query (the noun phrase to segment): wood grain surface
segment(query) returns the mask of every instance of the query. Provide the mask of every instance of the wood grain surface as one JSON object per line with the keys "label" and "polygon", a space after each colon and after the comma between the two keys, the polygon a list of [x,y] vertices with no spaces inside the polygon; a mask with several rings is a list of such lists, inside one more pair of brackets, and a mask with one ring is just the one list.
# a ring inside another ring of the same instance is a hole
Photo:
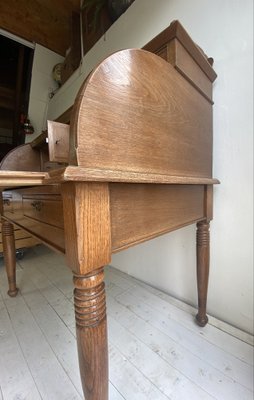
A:
{"label": "wood grain surface", "polygon": [[1,189],[11,187],[27,186],[42,185],[44,180],[47,176],[47,172],[42,172],[20,171],[4,171],[0,170],[0,181]]}
{"label": "wood grain surface", "polygon": [[49,160],[53,162],[68,163],[69,157],[69,125],[58,122],[48,121],[48,134]]}
{"label": "wood grain surface", "polygon": [[109,195],[108,184],[102,183],[71,182],[62,185],[61,190],[62,190],[64,218],[66,254],[67,262],[70,267],[75,273],[82,274],[86,274],[93,270],[109,263],[111,259],[111,249],[110,218]]}
{"label": "wood grain surface", "polygon": [[[166,174],[211,178],[212,170],[212,107],[170,64],[153,54],[142,50],[123,50],[112,55],[101,63],[90,76],[76,98],[71,125],[71,148],[76,150],[77,161],[78,165],[84,167],[143,173]],[[75,157],[69,162],[75,164]]]}
{"label": "wood grain surface", "polygon": [[29,143],[19,146],[12,150],[5,156],[0,164],[0,169],[7,171],[22,171],[37,172],[41,171],[41,160],[40,151],[33,149]]}
{"label": "wood grain surface", "polygon": [[197,223],[197,237],[196,241],[197,251],[197,276],[198,298],[198,313],[196,317],[197,322],[200,326],[204,326],[208,323],[208,318],[206,314],[207,297],[208,287],[209,272],[210,260],[210,231],[209,233],[210,226],[209,222],[203,222],[205,221]]}
{"label": "wood grain surface", "polygon": [[14,297],[17,295],[18,291],[16,284],[16,264],[15,255],[16,257],[15,247],[14,228],[12,223],[2,219],[2,241],[5,259],[6,272],[7,274],[9,287],[8,294],[9,296]]}
{"label": "wood grain surface", "polygon": [[14,0],[7,1],[9,2],[1,1],[0,4],[0,27],[14,34],[31,42],[35,42],[60,54],[65,56],[65,52],[69,46],[71,41],[71,15],[72,11],[79,11],[80,5],[79,0],[57,0],[53,1],[47,0],[19,0],[18,2]]}
{"label": "wood grain surface", "polygon": [[91,273],[84,276],[74,274],[73,280],[74,284],[74,301],[76,325],[76,332],[79,358],[79,362],[83,389],[86,400],[108,400],[108,354],[107,331],[106,306],[106,300],[103,267]]}
{"label": "wood grain surface", "polygon": [[40,186],[3,192],[8,195],[12,206],[11,210],[4,212],[4,217],[6,220],[14,222],[18,227],[23,228],[32,235],[49,246],[52,247],[61,252],[65,251],[63,223],[63,212],[62,201],[60,193],[60,189],[58,185],[54,185],[50,186]]}
{"label": "wood grain surface", "polygon": [[[150,43],[150,49],[157,50],[160,57],[147,51],[134,49],[117,52],[105,59],[89,76],[79,91],[72,112],[70,128],[69,166],[45,173],[40,171],[60,166],[56,164],[47,166],[48,156],[43,137],[43,147],[39,139],[34,147],[24,145],[5,158],[0,168],[0,186],[35,186],[16,189],[6,193],[5,204],[0,204],[3,221],[3,239],[7,262],[10,291],[15,295],[15,252],[12,222],[35,236],[54,249],[65,253],[67,262],[74,275],[74,299],[80,369],[84,393],[87,400],[108,400],[107,333],[103,267],[110,262],[112,253],[192,223],[197,223],[197,272],[199,309],[196,321],[203,326],[207,323],[206,308],[209,268],[209,222],[212,218],[212,185],[219,181],[212,178],[212,122],[211,83],[217,77],[207,58],[189,37],[180,24],[175,22],[167,31]],[[177,37],[180,43],[172,41],[173,50],[158,45]],[[23,171],[16,171],[19,159]],[[66,156],[68,151],[66,142],[64,149]],[[53,145],[58,140],[53,134]],[[168,61],[172,55],[172,66]],[[70,118],[67,112],[65,119]]]}
{"label": "wood grain surface", "polygon": [[191,56],[200,68],[207,76],[211,82],[214,82],[217,76],[216,72],[212,69],[212,59],[207,57],[203,50],[197,45],[189,35],[182,25],[179,21],[175,20],[164,30],[143,47],[146,50],[158,54],[159,49],[164,49],[170,42],[176,38],[182,45]]}
{"label": "wood grain surface", "polygon": [[128,247],[158,236],[186,225],[193,223],[204,218],[204,186],[178,185],[112,184],[110,186],[112,243],[113,251],[118,251]]}
{"label": "wood grain surface", "polygon": [[217,179],[200,177],[186,176],[178,176],[169,174],[145,173],[103,169],[95,168],[90,168],[75,166],[67,166],[69,167],[59,168],[56,170],[51,170],[45,177],[44,184],[50,184],[71,181],[80,181],[84,180],[90,182],[112,182],[135,183],[147,183],[170,184],[176,184],[203,185],[201,184],[209,185],[218,184],[219,180]]}
{"label": "wood grain surface", "polygon": [[195,61],[187,51],[178,39],[173,39],[167,46],[167,57],[170,62],[176,69],[179,72],[209,101],[213,104],[212,99],[212,83],[205,73]]}

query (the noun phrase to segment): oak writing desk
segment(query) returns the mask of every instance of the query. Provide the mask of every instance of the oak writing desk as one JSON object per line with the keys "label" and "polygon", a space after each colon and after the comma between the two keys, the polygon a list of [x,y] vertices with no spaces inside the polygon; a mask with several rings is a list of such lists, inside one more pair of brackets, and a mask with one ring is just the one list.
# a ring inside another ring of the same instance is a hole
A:
{"label": "oak writing desk", "polygon": [[206,57],[192,41],[178,22],[174,22],[166,31],[147,45],[147,49],[158,53],[161,57],[145,50],[123,50],[108,57],[91,73],[79,91],[72,111],[70,126],[53,122],[49,123],[47,144],[44,135],[30,144],[18,147],[2,161],[0,175],[0,184],[2,188],[2,198],[9,197],[8,210],[3,200],[1,206],[4,253],[9,285],[9,296],[17,295],[15,275],[15,250],[13,234],[13,224],[24,229],[57,251],[65,253],[67,262],[73,272],[75,313],[80,370],[84,393],[86,400],[108,400],[108,360],[106,307],[103,266],[111,262],[111,254],[144,241],[193,223],[197,223],[197,260],[198,306],[197,322],[203,327],[207,322],[206,308],[209,262],[209,223],[212,218],[212,187],[218,181],[212,178],[212,108],[211,87],[216,75]]}

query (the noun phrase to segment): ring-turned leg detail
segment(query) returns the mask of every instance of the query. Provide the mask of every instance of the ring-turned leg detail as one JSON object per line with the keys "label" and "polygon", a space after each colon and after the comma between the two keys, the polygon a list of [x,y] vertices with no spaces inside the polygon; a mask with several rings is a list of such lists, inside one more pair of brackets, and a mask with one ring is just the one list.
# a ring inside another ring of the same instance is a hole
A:
{"label": "ring-turned leg detail", "polygon": [[8,279],[9,286],[8,295],[12,297],[16,296],[18,292],[18,288],[16,286],[16,256],[15,241],[13,225],[9,222],[5,220],[2,220],[2,234],[3,250],[7,275]]}
{"label": "ring-turned leg detail", "polygon": [[103,267],[88,275],[74,275],[74,300],[76,324],[77,340],[79,359],[80,371],[84,394],[86,400],[108,400],[108,357],[107,336],[106,303],[104,277]]}
{"label": "ring-turned leg detail", "polygon": [[207,324],[208,318],[206,314],[207,296],[208,287],[209,271],[210,246],[209,229],[209,222],[199,222],[197,225],[197,276],[198,298],[198,314],[196,315],[196,319],[198,324],[203,327]]}

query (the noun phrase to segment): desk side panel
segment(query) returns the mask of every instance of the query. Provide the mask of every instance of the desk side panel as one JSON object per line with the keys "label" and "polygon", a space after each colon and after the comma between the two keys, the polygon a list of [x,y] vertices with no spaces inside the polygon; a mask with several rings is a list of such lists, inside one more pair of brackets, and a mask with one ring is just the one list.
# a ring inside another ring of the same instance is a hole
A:
{"label": "desk side panel", "polygon": [[168,63],[154,54],[140,50],[126,50],[114,54],[102,62],[88,79],[76,99],[71,126],[71,136],[76,137],[71,142],[76,151],[78,166],[106,170],[175,175],[181,176],[212,177],[212,105]]}
{"label": "desk side panel", "polygon": [[206,218],[205,197],[205,186],[199,185],[159,185],[153,184],[149,185],[143,184],[110,184],[110,201],[112,245],[112,251],[116,252],[129,247],[190,224],[197,222]]}
{"label": "desk side panel", "polygon": [[[103,237],[110,237],[111,229],[111,246],[106,246],[111,248],[113,253],[182,227],[203,220],[212,219],[210,197],[212,196],[211,187],[206,185],[179,185],[115,183],[110,183],[109,187],[110,221],[107,225],[107,233]],[[18,226],[26,230],[49,246],[65,253],[65,238],[63,226],[63,205],[58,186],[38,187],[9,191],[11,204],[5,207],[4,217]],[[71,244],[70,249],[74,248],[73,238],[80,237],[86,232],[91,221],[82,205],[77,214],[76,223],[81,228],[82,234],[75,228],[76,233],[72,234],[71,227],[75,218],[69,218],[66,228],[70,235],[66,241]],[[96,238],[100,217],[96,224],[91,224],[91,230],[83,237],[82,246],[85,250],[91,241],[91,237]],[[65,203],[65,211],[70,214],[69,204]],[[96,209],[98,205],[94,204],[94,215],[97,215]],[[83,256],[78,257],[83,260]],[[93,187],[94,183],[89,185]],[[89,199],[89,208],[91,202]]]}
{"label": "desk side panel", "polygon": [[42,170],[42,159],[43,157],[48,160],[47,154],[40,151],[31,147],[30,144],[25,144],[17,147],[9,152],[3,159],[0,164],[0,170],[11,171],[29,171],[38,172]]}

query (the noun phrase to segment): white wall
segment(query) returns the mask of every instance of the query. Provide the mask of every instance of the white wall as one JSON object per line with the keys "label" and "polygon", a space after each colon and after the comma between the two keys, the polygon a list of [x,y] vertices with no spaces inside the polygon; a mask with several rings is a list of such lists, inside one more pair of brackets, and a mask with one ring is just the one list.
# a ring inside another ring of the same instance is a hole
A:
{"label": "white wall", "polygon": [[57,88],[58,86],[52,77],[52,69],[56,63],[63,62],[64,58],[56,53],[38,44],[35,45],[31,82],[28,115],[35,130],[33,135],[26,135],[26,142],[29,142],[39,135],[46,128],[46,124],[49,99],[49,93]]}
{"label": "white wall", "polygon": [[[253,255],[252,251],[253,235],[252,227],[253,215],[252,205],[253,201],[253,99],[252,95],[253,81],[252,75],[253,45],[252,38],[253,20],[253,6],[251,0],[155,0],[136,0],[128,10],[110,29],[85,57],[81,66],[50,102],[48,116],[52,120],[72,105],[78,89],[91,68],[106,56],[116,50],[128,47],[141,47],[176,19],[180,21],[192,37],[215,62],[214,67],[218,75],[214,88],[214,177],[219,178],[222,184],[215,187],[214,220],[211,224],[211,266],[208,308],[209,313],[248,332],[253,332]],[[159,288],[191,304],[196,305],[195,254],[195,227],[191,226],[114,255],[112,262],[114,266]]]}

